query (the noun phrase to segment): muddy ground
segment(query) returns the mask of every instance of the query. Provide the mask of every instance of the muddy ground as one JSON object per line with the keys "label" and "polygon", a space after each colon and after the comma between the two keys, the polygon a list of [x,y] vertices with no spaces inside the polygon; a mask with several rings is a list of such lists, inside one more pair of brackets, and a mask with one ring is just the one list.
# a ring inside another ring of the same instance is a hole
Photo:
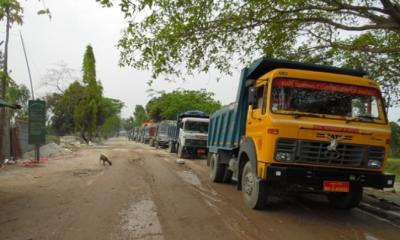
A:
{"label": "muddy ground", "polygon": [[[52,160],[35,168],[11,167],[0,170],[0,239],[16,239],[20,240],[37,239],[231,239],[308,239],[365,239],[369,240],[382,239],[399,239],[400,229],[396,224],[368,213],[357,208],[350,211],[341,211],[330,208],[324,197],[308,196],[284,196],[273,199],[269,208],[264,211],[249,210],[244,204],[240,192],[232,185],[210,183],[205,160],[187,160],[184,165],[175,164],[176,156],[163,150],[157,150],[146,145],[130,142],[124,139],[114,139],[101,146],[85,148],[67,157]],[[110,167],[101,165],[98,160],[100,153],[107,154],[114,164]]]}

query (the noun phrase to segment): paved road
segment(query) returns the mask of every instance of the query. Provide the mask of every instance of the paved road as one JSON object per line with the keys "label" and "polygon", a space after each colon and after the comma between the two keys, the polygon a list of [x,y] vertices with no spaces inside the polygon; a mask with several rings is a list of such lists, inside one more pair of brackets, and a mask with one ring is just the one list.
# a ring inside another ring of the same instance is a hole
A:
{"label": "paved road", "polygon": [[[119,139],[114,139],[105,145],[81,150],[71,157],[50,161],[39,168],[30,169],[17,167],[0,171],[0,239],[166,239],[299,239],[365,239],[369,240],[382,239],[399,239],[400,228],[389,222],[357,209],[350,211],[340,211],[330,208],[324,199],[305,196],[284,196],[274,199],[266,211],[256,211],[248,209],[244,204],[240,193],[233,185],[209,183],[205,160],[187,160],[184,165],[175,164],[176,156],[163,150],[157,150],[148,146]],[[108,155],[113,162],[112,167],[103,166],[97,161],[100,153]]]}

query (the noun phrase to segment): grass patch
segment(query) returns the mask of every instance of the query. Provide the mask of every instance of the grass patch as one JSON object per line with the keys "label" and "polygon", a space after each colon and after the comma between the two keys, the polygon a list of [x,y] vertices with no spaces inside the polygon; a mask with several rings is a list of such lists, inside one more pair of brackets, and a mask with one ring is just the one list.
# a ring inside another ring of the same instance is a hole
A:
{"label": "grass patch", "polygon": [[397,159],[389,158],[388,161],[385,171],[396,175],[396,182],[400,182],[400,160],[398,157]]}

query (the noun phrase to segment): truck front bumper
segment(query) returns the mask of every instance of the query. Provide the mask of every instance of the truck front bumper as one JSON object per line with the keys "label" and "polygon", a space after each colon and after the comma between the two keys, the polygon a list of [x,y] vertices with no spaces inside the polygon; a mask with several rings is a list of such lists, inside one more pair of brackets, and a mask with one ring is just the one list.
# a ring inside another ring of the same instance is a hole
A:
{"label": "truck front bumper", "polygon": [[388,188],[393,188],[395,180],[395,175],[378,173],[374,172],[360,171],[337,169],[314,168],[304,167],[280,166],[267,166],[267,182],[268,182],[280,185],[300,185],[304,187],[311,187],[318,191],[322,191],[324,181],[344,181],[348,182],[352,185],[366,187],[370,187],[379,189]]}
{"label": "truck front bumper", "polygon": [[192,154],[205,155],[208,153],[208,150],[206,146],[184,146],[184,150],[187,152]]}

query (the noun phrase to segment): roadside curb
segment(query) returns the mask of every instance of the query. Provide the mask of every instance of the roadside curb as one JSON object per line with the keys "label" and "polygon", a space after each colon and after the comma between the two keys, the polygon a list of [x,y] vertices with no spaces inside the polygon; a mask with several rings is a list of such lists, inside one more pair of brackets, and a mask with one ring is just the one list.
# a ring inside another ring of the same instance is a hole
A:
{"label": "roadside curb", "polygon": [[383,218],[397,225],[400,225],[400,206],[397,201],[393,201],[379,194],[369,193],[364,193],[363,199],[361,203],[359,204],[358,208],[365,211],[375,215]]}
{"label": "roadside curb", "polygon": [[360,209],[370,213],[388,220],[396,224],[396,225],[400,225],[400,213],[396,211],[390,210],[384,210],[378,207],[376,207],[364,202],[361,202],[358,207]]}

